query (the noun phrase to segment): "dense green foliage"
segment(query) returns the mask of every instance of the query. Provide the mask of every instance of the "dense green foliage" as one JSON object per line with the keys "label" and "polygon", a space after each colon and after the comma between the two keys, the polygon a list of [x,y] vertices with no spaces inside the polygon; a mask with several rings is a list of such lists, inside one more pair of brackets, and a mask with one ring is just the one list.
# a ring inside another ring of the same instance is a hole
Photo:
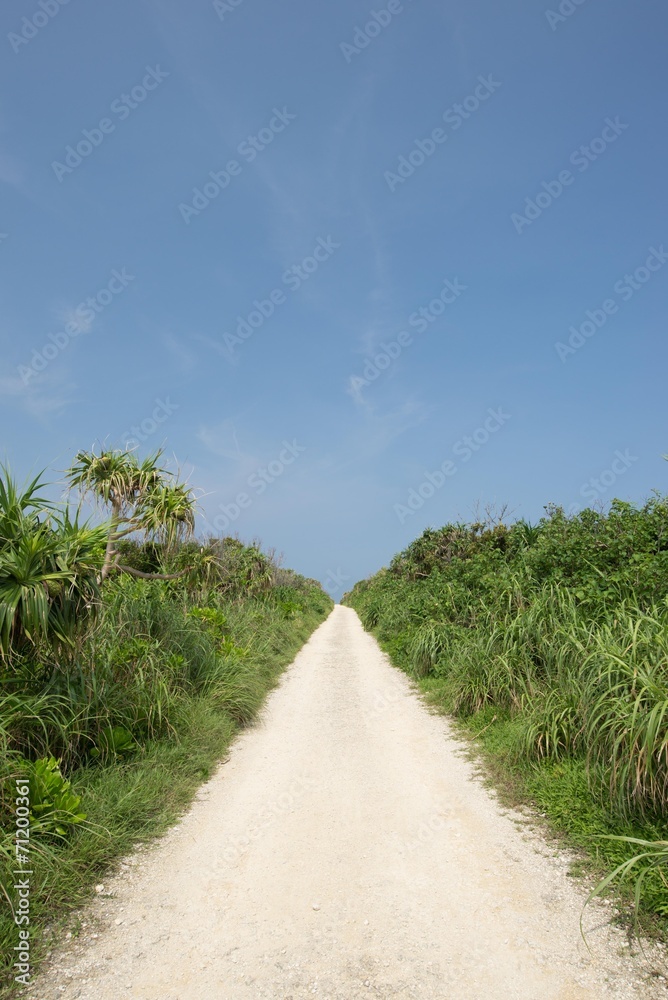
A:
{"label": "dense green foliage", "polygon": [[55,652],[61,644],[69,642],[77,630],[77,622],[98,593],[97,577],[100,555],[105,542],[105,529],[80,524],[78,517],[71,517],[68,509],[58,510],[40,496],[41,482],[36,478],[21,491],[5,470],[0,469],[0,527],[0,654],[15,657],[26,649],[33,652],[44,639],[48,648]]}
{"label": "dense green foliage", "polygon": [[[618,866],[634,852],[632,843],[597,838],[615,834],[650,840],[665,839],[668,796],[668,501],[656,495],[641,508],[615,500],[607,514],[588,509],[569,519],[560,508],[549,508],[540,523],[451,525],[427,531],[373,578],[357,584],[347,599],[398,665],[417,677],[431,698],[472,732],[480,732],[485,753],[506,776],[515,775],[524,789],[575,842],[600,856],[603,872]],[[654,864],[641,886],[642,901],[653,913],[668,916],[664,864]]]}
{"label": "dense green foliage", "polygon": [[[18,935],[10,907],[17,902],[13,890],[16,778],[30,785],[31,949],[36,960],[48,945],[43,928],[56,922],[84,900],[112,860],[140,841],[164,829],[188,803],[196,787],[223,756],[237,728],[251,722],[280,673],[333,604],[319,584],[280,567],[272,557],[233,538],[167,544],[149,535],[143,541],[117,540],[115,546],[129,570],[176,578],[148,580],[114,570],[105,581],[101,576],[110,527],[91,528],[46,504],[38,495],[38,483],[20,492],[8,477],[0,485],[0,619],[4,641],[0,663],[0,883],[4,892],[0,915],[0,989],[12,986],[12,951]],[[30,577],[15,556],[29,543],[34,556]]]}

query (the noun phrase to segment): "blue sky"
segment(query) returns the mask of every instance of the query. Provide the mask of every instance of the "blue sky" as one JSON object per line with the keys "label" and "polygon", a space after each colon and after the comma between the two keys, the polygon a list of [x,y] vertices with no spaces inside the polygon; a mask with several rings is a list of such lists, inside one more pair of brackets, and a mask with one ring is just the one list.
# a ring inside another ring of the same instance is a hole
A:
{"label": "blue sky", "polygon": [[10,0],[3,6],[0,123],[2,309],[0,379],[2,452],[20,476],[47,467],[56,479],[79,448],[134,442],[143,453],[162,446],[201,491],[202,524],[277,548],[289,565],[337,590],[374,571],[426,527],[473,516],[477,505],[508,503],[516,515],[536,520],[550,501],[571,509],[617,496],[638,501],[668,484],[665,381],[668,250],[665,185],[665,8],[656,0],[633,6],[619,0],[552,3],[480,0],[291,1],[118,0],[113,5],[51,0]]}

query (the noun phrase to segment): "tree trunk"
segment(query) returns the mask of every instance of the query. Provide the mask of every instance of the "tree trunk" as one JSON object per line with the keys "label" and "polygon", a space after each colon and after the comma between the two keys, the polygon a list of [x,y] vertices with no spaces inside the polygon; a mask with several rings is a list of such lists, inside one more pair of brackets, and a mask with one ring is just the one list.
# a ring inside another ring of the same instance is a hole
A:
{"label": "tree trunk", "polygon": [[117,554],[114,547],[116,542],[121,513],[121,503],[120,499],[112,499],[112,515],[109,535],[108,537],[103,566],[101,572],[100,580],[104,581],[107,577],[114,566],[114,561]]}

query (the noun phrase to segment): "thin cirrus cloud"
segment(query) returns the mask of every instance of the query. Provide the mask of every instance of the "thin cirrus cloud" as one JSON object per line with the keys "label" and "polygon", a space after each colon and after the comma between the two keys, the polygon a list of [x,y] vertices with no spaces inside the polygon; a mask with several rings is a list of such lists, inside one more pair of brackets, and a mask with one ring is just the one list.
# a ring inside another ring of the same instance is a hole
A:
{"label": "thin cirrus cloud", "polygon": [[0,378],[0,401],[14,410],[18,407],[20,411],[42,424],[51,416],[62,413],[76,399],[77,391],[76,384],[65,370],[61,369],[35,375],[28,383],[18,376],[7,371]]}

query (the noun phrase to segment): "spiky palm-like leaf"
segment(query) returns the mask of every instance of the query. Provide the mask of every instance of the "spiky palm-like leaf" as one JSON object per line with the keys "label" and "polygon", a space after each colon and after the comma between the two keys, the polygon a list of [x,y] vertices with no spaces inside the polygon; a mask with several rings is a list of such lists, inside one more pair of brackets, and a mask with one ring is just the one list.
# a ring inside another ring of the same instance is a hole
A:
{"label": "spiky palm-like leaf", "polygon": [[106,450],[97,455],[94,451],[79,452],[67,475],[70,486],[110,507],[111,520],[101,578],[106,578],[113,569],[131,571],[120,566],[116,543],[122,538],[135,532],[144,532],[149,539],[162,542],[168,546],[181,539],[191,537],[194,531],[195,501],[189,486],[177,481],[173,475],[159,464],[162,452],[157,452],[141,460],[131,451]]}
{"label": "spiky palm-like leaf", "polygon": [[100,566],[108,529],[104,526],[92,528],[70,517],[68,511],[58,511],[37,492],[41,484],[39,476],[21,491],[7,470],[3,469],[0,478],[0,651],[6,655],[26,642],[33,644],[44,638],[68,643],[75,632],[78,619],[97,593],[96,577]]}
{"label": "spiky palm-like leaf", "polygon": [[105,504],[110,504],[122,513],[132,509],[137,502],[151,489],[160,485],[168,475],[167,471],[158,465],[162,452],[157,452],[140,461],[133,452],[114,450],[104,450],[98,455],[93,450],[89,452],[79,451],[73,464],[66,474],[71,487],[78,489],[85,495],[91,495]]}
{"label": "spiky palm-like leaf", "polygon": [[137,505],[136,515],[139,526],[151,538],[168,544],[177,539],[191,537],[194,531],[195,513],[192,495],[188,487],[179,483],[156,485],[146,492]]}

